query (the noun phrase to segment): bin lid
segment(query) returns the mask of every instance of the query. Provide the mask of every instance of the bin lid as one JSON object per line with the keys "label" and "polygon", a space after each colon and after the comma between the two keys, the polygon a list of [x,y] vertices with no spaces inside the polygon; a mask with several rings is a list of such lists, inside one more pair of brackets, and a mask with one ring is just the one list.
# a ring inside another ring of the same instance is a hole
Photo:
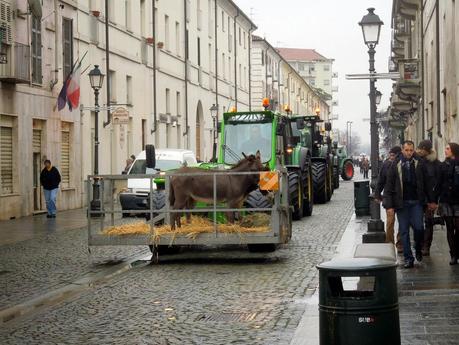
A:
{"label": "bin lid", "polygon": [[353,271],[357,270],[380,269],[385,268],[396,267],[397,265],[395,262],[378,258],[338,258],[320,264],[316,266],[318,269],[335,270],[348,270]]}

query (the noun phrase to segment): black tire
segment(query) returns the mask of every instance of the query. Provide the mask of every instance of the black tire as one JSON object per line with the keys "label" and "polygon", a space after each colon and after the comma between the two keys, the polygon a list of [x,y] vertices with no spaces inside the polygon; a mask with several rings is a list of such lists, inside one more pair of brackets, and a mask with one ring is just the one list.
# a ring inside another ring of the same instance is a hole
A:
{"label": "black tire", "polygon": [[156,251],[157,254],[160,255],[171,255],[176,254],[180,252],[180,247],[176,246],[162,245],[157,246],[149,245],[149,246],[151,253],[154,253]]}
{"label": "black tire", "polygon": [[341,175],[341,177],[344,179],[342,180],[348,181],[352,179],[354,175],[354,167],[351,161],[349,160],[347,161],[345,161],[343,165],[343,169]]}
{"label": "black tire", "polygon": [[340,179],[339,172],[339,167],[337,166],[336,165],[333,169],[334,188],[334,189],[338,189],[339,187],[339,177]]}
{"label": "black tire", "polygon": [[312,164],[313,186],[314,198],[315,203],[323,204],[327,202],[327,176],[326,163],[322,161],[313,161]]}
{"label": "black tire", "polygon": [[333,172],[333,166],[329,164],[327,164],[327,201],[330,201],[334,191]]}
{"label": "black tire", "polygon": [[288,174],[289,191],[289,195],[290,205],[293,206],[292,217],[293,220],[301,220],[303,216],[303,194],[302,179],[301,179],[298,171],[290,171]]}
{"label": "black tire", "polygon": [[263,195],[259,189],[256,190],[251,192],[246,199],[243,205],[247,208],[272,208],[272,205],[265,195]]}
{"label": "black tire", "polygon": [[[160,210],[165,207],[166,199],[165,191],[163,190],[154,190],[152,199],[153,205],[153,210]],[[145,217],[148,221],[150,218],[150,213],[146,213]],[[157,212],[153,212],[153,217],[156,217],[159,213]],[[163,224],[164,222],[165,221],[160,221],[156,224]],[[151,199],[148,199],[148,204],[150,200]],[[148,205],[147,203],[147,205],[149,209],[149,204]]]}
{"label": "black tire", "polygon": [[312,215],[314,202],[313,185],[312,172],[310,166],[312,165],[308,165],[307,170],[302,172],[303,190],[303,216],[307,216],[308,217]]}
{"label": "black tire", "polygon": [[277,249],[277,245],[272,243],[268,243],[268,244],[247,244],[249,252],[256,253],[264,253],[273,252]]}
{"label": "black tire", "polygon": [[155,147],[152,145],[146,145],[145,149],[146,157],[146,167],[149,168],[154,168],[156,163],[155,151]]}

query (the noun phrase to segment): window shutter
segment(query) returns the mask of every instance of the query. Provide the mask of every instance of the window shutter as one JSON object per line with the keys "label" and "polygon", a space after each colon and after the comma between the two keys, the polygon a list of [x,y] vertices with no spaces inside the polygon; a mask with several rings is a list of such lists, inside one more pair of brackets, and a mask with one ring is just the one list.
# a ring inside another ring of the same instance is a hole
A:
{"label": "window shutter", "polygon": [[38,130],[34,129],[33,132],[33,152],[36,153],[40,153],[41,151],[41,130]]}
{"label": "window shutter", "polygon": [[62,131],[61,157],[61,161],[60,170],[62,183],[63,187],[69,187],[70,185],[70,133],[67,131]]}
{"label": "window shutter", "polygon": [[11,127],[0,127],[0,176],[1,194],[9,194],[13,193],[13,132]]}

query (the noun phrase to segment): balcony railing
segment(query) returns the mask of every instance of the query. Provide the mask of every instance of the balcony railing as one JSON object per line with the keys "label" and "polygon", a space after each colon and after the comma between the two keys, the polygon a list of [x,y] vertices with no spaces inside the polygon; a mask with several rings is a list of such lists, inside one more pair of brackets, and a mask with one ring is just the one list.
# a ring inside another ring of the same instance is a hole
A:
{"label": "balcony railing", "polygon": [[30,46],[15,42],[13,45],[7,46],[6,51],[6,57],[7,61],[6,64],[0,64],[0,81],[8,83],[30,83]]}

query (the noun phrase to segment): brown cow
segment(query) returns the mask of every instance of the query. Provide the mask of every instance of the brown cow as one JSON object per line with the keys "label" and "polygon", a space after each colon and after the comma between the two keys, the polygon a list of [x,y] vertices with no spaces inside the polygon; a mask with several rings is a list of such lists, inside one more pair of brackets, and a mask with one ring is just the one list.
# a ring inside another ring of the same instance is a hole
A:
{"label": "brown cow", "polygon": [[[258,188],[259,178],[259,174],[241,175],[231,175],[226,172],[258,172],[264,170],[259,151],[254,155],[247,156],[243,153],[244,159],[240,160],[236,165],[229,170],[224,171],[220,170],[204,170],[197,168],[182,167],[176,171],[177,174],[184,173],[202,173],[213,172],[217,173],[216,179],[217,195],[216,202],[226,202],[229,208],[240,208],[246,198],[250,193]],[[213,204],[214,193],[213,188],[213,175],[198,175],[194,176],[171,176],[169,201],[172,209],[193,209],[197,201]],[[171,229],[174,230],[176,225],[181,228],[180,213],[174,213],[171,218]],[[234,223],[234,212],[229,212],[228,217],[230,222]],[[187,221],[189,222],[191,215],[187,212]]]}

